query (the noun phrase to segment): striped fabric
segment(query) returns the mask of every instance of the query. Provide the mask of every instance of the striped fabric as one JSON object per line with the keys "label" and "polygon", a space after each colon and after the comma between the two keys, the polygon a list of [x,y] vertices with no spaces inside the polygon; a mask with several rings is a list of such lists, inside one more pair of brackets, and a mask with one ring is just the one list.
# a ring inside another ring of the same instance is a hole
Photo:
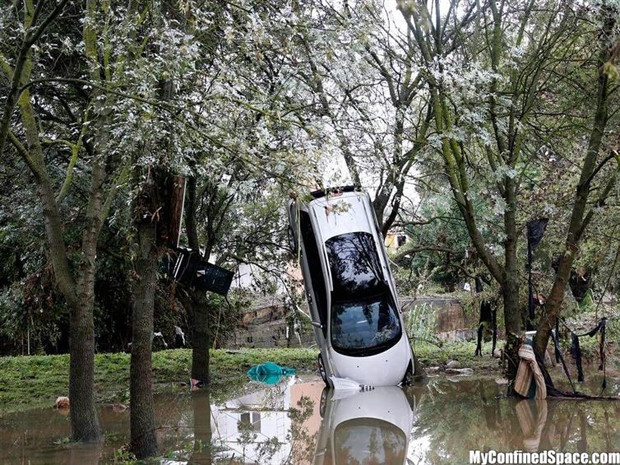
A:
{"label": "striped fabric", "polygon": [[514,389],[520,395],[527,398],[531,397],[530,392],[530,388],[533,380],[535,382],[536,388],[535,399],[545,399],[547,396],[545,381],[542,373],[537,363],[535,355],[531,346],[524,344],[520,348],[518,354],[521,359],[517,372]]}

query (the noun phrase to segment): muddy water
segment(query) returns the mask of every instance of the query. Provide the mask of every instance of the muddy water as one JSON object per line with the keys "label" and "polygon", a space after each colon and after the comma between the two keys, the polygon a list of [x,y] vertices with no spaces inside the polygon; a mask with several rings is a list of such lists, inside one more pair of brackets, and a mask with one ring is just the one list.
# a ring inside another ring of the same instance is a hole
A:
{"label": "muddy water", "polygon": [[[506,397],[506,388],[490,378],[454,377],[437,376],[408,389],[393,387],[360,392],[336,392],[326,390],[317,378],[288,378],[273,386],[252,383],[248,385],[248,394],[221,402],[212,402],[208,391],[204,390],[173,396],[156,397],[159,443],[164,456],[157,462],[168,465],[188,464],[343,464],[468,464],[470,450],[585,452],[620,452],[620,401],[549,400],[545,401],[519,400]],[[96,446],[77,446],[67,442],[70,432],[68,417],[51,408],[10,415],[0,415],[0,464],[100,464],[119,463],[129,430],[129,412],[106,406],[101,409],[101,420],[106,434],[104,444]],[[620,381],[608,379],[607,395],[620,395]]]}

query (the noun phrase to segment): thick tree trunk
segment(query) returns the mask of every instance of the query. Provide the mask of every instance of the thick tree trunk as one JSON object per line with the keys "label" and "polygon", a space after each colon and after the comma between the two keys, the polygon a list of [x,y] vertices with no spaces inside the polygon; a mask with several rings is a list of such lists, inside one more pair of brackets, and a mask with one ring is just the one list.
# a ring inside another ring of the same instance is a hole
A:
{"label": "thick tree trunk", "polygon": [[564,298],[564,293],[569,279],[571,267],[574,260],[575,252],[566,251],[568,252],[561,261],[550,293],[545,304],[546,311],[543,315],[534,338],[534,349],[540,354],[545,354],[549,338],[558,318],[560,314]]}
{"label": "thick tree trunk", "polygon": [[70,414],[73,441],[95,442],[101,440],[102,434],[97,414],[94,384],[94,337],[93,314],[93,298],[82,305],[71,309],[70,326],[70,354],[69,395],[71,403]]}
{"label": "thick tree trunk", "polygon": [[105,169],[100,162],[92,162],[92,177],[85,226],[82,235],[82,259],[79,265],[76,283],[77,303],[71,307],[70,360],[70,380],[69,393],[72,404],[71,419],[74,440],[85,441],[99,441],[102,436],[97,416],[94,383],[94,365],[95,343],[94,317],[96,265],[97,243],[103,219],[103,181],[105,177]]}
{"label": "thick tree trunk", "polygon": [[[95,350],[94,309],[95,294],[94,290],[95,276],[94,255],[88,257],[84,257],[80,266],[77,287],[78,303],[70,309],[70,357],[69,396],[71,400],[71,406],[70,413],[73,439],[77,441],[95,442],[102,439],[102,432],[99,424],[96,406],[94,379],[95,366],[94,359]],[[83,252],[90,250],[94,253],[96,249],[96,237],[93,237],[93,243],[88,245]],[[85,237],[84,242],[88,242]]]}
{"label": "thick tree trunk", "polygon": [[[208,333],[209,329],[208,309],[205,291],[201,291],[196,289],[187,289],[186,309],[191,314],[193,323],[192,332],[192,355],[191,378],[196,380],[204,384],[208,384],[209,380],[210,363],[209,354],[210,342]],[[185,210],[185,220],[186,230],[189,242],[189,247],[193,250],[200,250],[200,246],[198,236],[198,230],[196,221],[197,209],[197,192],[196,177],[191,177],[187,182]]]}
{"label": "thick tree trunk", "polygon": [[130,378],[130,450],[140,459],[153,456],[159,452],[156,438],[152,386],[152,347],[154,308],[154,303],[157,275],[156,222],[142,222],[137,225],[139,255],[136,261],[135,269],[137,274],[136,279],[132,316],[132,335]]}
{"label": "thick tree trunk", "polygon": [[209,383],[209,362],[210,364],[209,353],[210,343],[208,331],[209,326],[208,321],[208,309],[205,292],[196,290],[189,291],[194,294],[192,300],[193,304],[192,313],[193,318],[192,339],[192,356],[191,377],[205,384]]}
{"label": "thick tree trunk", "polygon": [[191,368],[191,378],[203,385],[209,384],[209,366],[210,360],[209,355],[210,344],[209,331],[208,304],[205,291],[193,289],[183,289],[178,295],[182,304],[190,316],[191,332],[192,363]]}
{"label": "thick tree trunk", "polygon": [[73,440],[95,442],[101,440],[102,435],[96,408],[94,392],[94,324],[93,320],[94,298],[94,287],[97,240],[102,222],[103,211],[101,207],[102,185],[105,173],[101,165],[94,163],[85,226],[82,238],[81,261],[76,280],[70,267],[64,236],[64,224],[51,181],[45,166],[43,151],[39,138],[39,129],[28,91],[24,91],[19,103],[25,130],[25,135],[29,147],[28,151],[14,140],[14,144],[30,168],[34,176],[40,203],[43,210],[46,235],[49,246],[49,256],[53,266],[56,283],[66,302],[70,315],[70,357],[69,394],[71,402],[70,416]]}
{"label": "thick tree trunk", "polygon": [[94,310],[94,291],[97,242],[101,221],[101,211],[96,207],[101,194],[101,183],[94,178],[88,210],[94,214],[89,214],[83,234],[81,262],[79,266],[77,281],[73,277],[69,268],[63,236],[64,228],[48,177],[44,176],[39,182],[39,194],[45,217],[46,234],[50,247],[50,256],[54,269],[56,282],[66,301],[70,315],[70,354],[69,395],[71,402],[70,416],[73,439],[77,441],[96,442],[103,438],[98,418],[94,388],[94,363],[95,343],[93,314]]}
{"label": "thick tree trunk", "polygon": [[[600,37],[604,38],[599,45],[598,90],[594,119],[587,150],[583,163],[579,182],[576,189],[574,202],[564,248],[553,286],[546,304],[546,311],[539,325],[534,340],[534,348],[539,354],[543,354],[546,350],[551,331],[561,313],[565,290],[570,276],[570,271],[578,251],[581,239],[595,211],[586,212],[592,184],[600,166],[597,165],[603,137],[608,120],[607,112],[608,92],[608,77],[605,73],[603,64],[609,59],[610,44],[603,41],[616,36],[612,33],[617,23],[615,9],[603,9],[603,27]],[[604,189],[599,198],[596,206],[603,203],[611,188],[612,183],[608,183],[608,187]]]}
{"label": "thick tree trunk", "polygon": [[508,379],[515,379],[519,360],[517,353],[519,342],[523,329],[523,323],[520,302],[519,282],[520,276],[518,271],[517,248],[518,237],[516,224],[515,187],[513,182],[506,182],[507,201],[508,207],[504,215],[504,224],[506,233],[504,277],[502,287],[504,306],[504,313],[506,336],[506,345],[507,375]]}
{"label": "thick tree trunk", "polygon": [[[93,322],[94,286],[89,288],[90,279],[81,278],[79,288],[70,272],[63,235],[64,228],[48,177],[45,175],[37,178],[39,195],[45,217],[46,234],[50,248],[49,252],[55,274],[55,279],[67,303],[70,316],[70,346],[69,395],[71,403],[70,415],[72,434],[72,438],[77,441],[99,441],[102,436],[96,409],[94,395],[94,331]],[[83,262],[80,267],[82,273],[94,273],[94,268],[85,266],[92,257],[83,257]]]}

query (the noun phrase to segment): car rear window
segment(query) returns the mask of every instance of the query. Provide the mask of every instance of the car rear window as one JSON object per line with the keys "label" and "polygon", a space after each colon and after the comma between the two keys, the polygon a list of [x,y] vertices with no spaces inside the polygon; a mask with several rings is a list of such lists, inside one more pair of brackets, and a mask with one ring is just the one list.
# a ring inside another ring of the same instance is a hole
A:
{"label": "car rear window", "polygon": [[333,283],[333,292],[332,297],[334,301],[349,301],[354,299],[377,294],[385,287],[385,281],[375,243],[371,234],[366,232],[354,232],[332,237],[326,241],[326,245]]}

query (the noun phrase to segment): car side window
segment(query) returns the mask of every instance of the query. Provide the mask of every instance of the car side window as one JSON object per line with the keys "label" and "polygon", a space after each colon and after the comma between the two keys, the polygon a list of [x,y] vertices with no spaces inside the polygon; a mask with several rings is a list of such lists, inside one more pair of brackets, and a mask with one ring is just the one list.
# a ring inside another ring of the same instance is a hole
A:
{"label": "car side window", "polygon": [[319,251],[315,235],[310,220],[309,214],[304,211],[300,211],[300,231],[306,254],[306,259],[310,273],[310,277],[312,282],[313,296],[314,301],[319,314],[320,321],[323,327],[324,336],[326,334],[327,327],[326,288],[325,279],[321,268],[320,261]]}

